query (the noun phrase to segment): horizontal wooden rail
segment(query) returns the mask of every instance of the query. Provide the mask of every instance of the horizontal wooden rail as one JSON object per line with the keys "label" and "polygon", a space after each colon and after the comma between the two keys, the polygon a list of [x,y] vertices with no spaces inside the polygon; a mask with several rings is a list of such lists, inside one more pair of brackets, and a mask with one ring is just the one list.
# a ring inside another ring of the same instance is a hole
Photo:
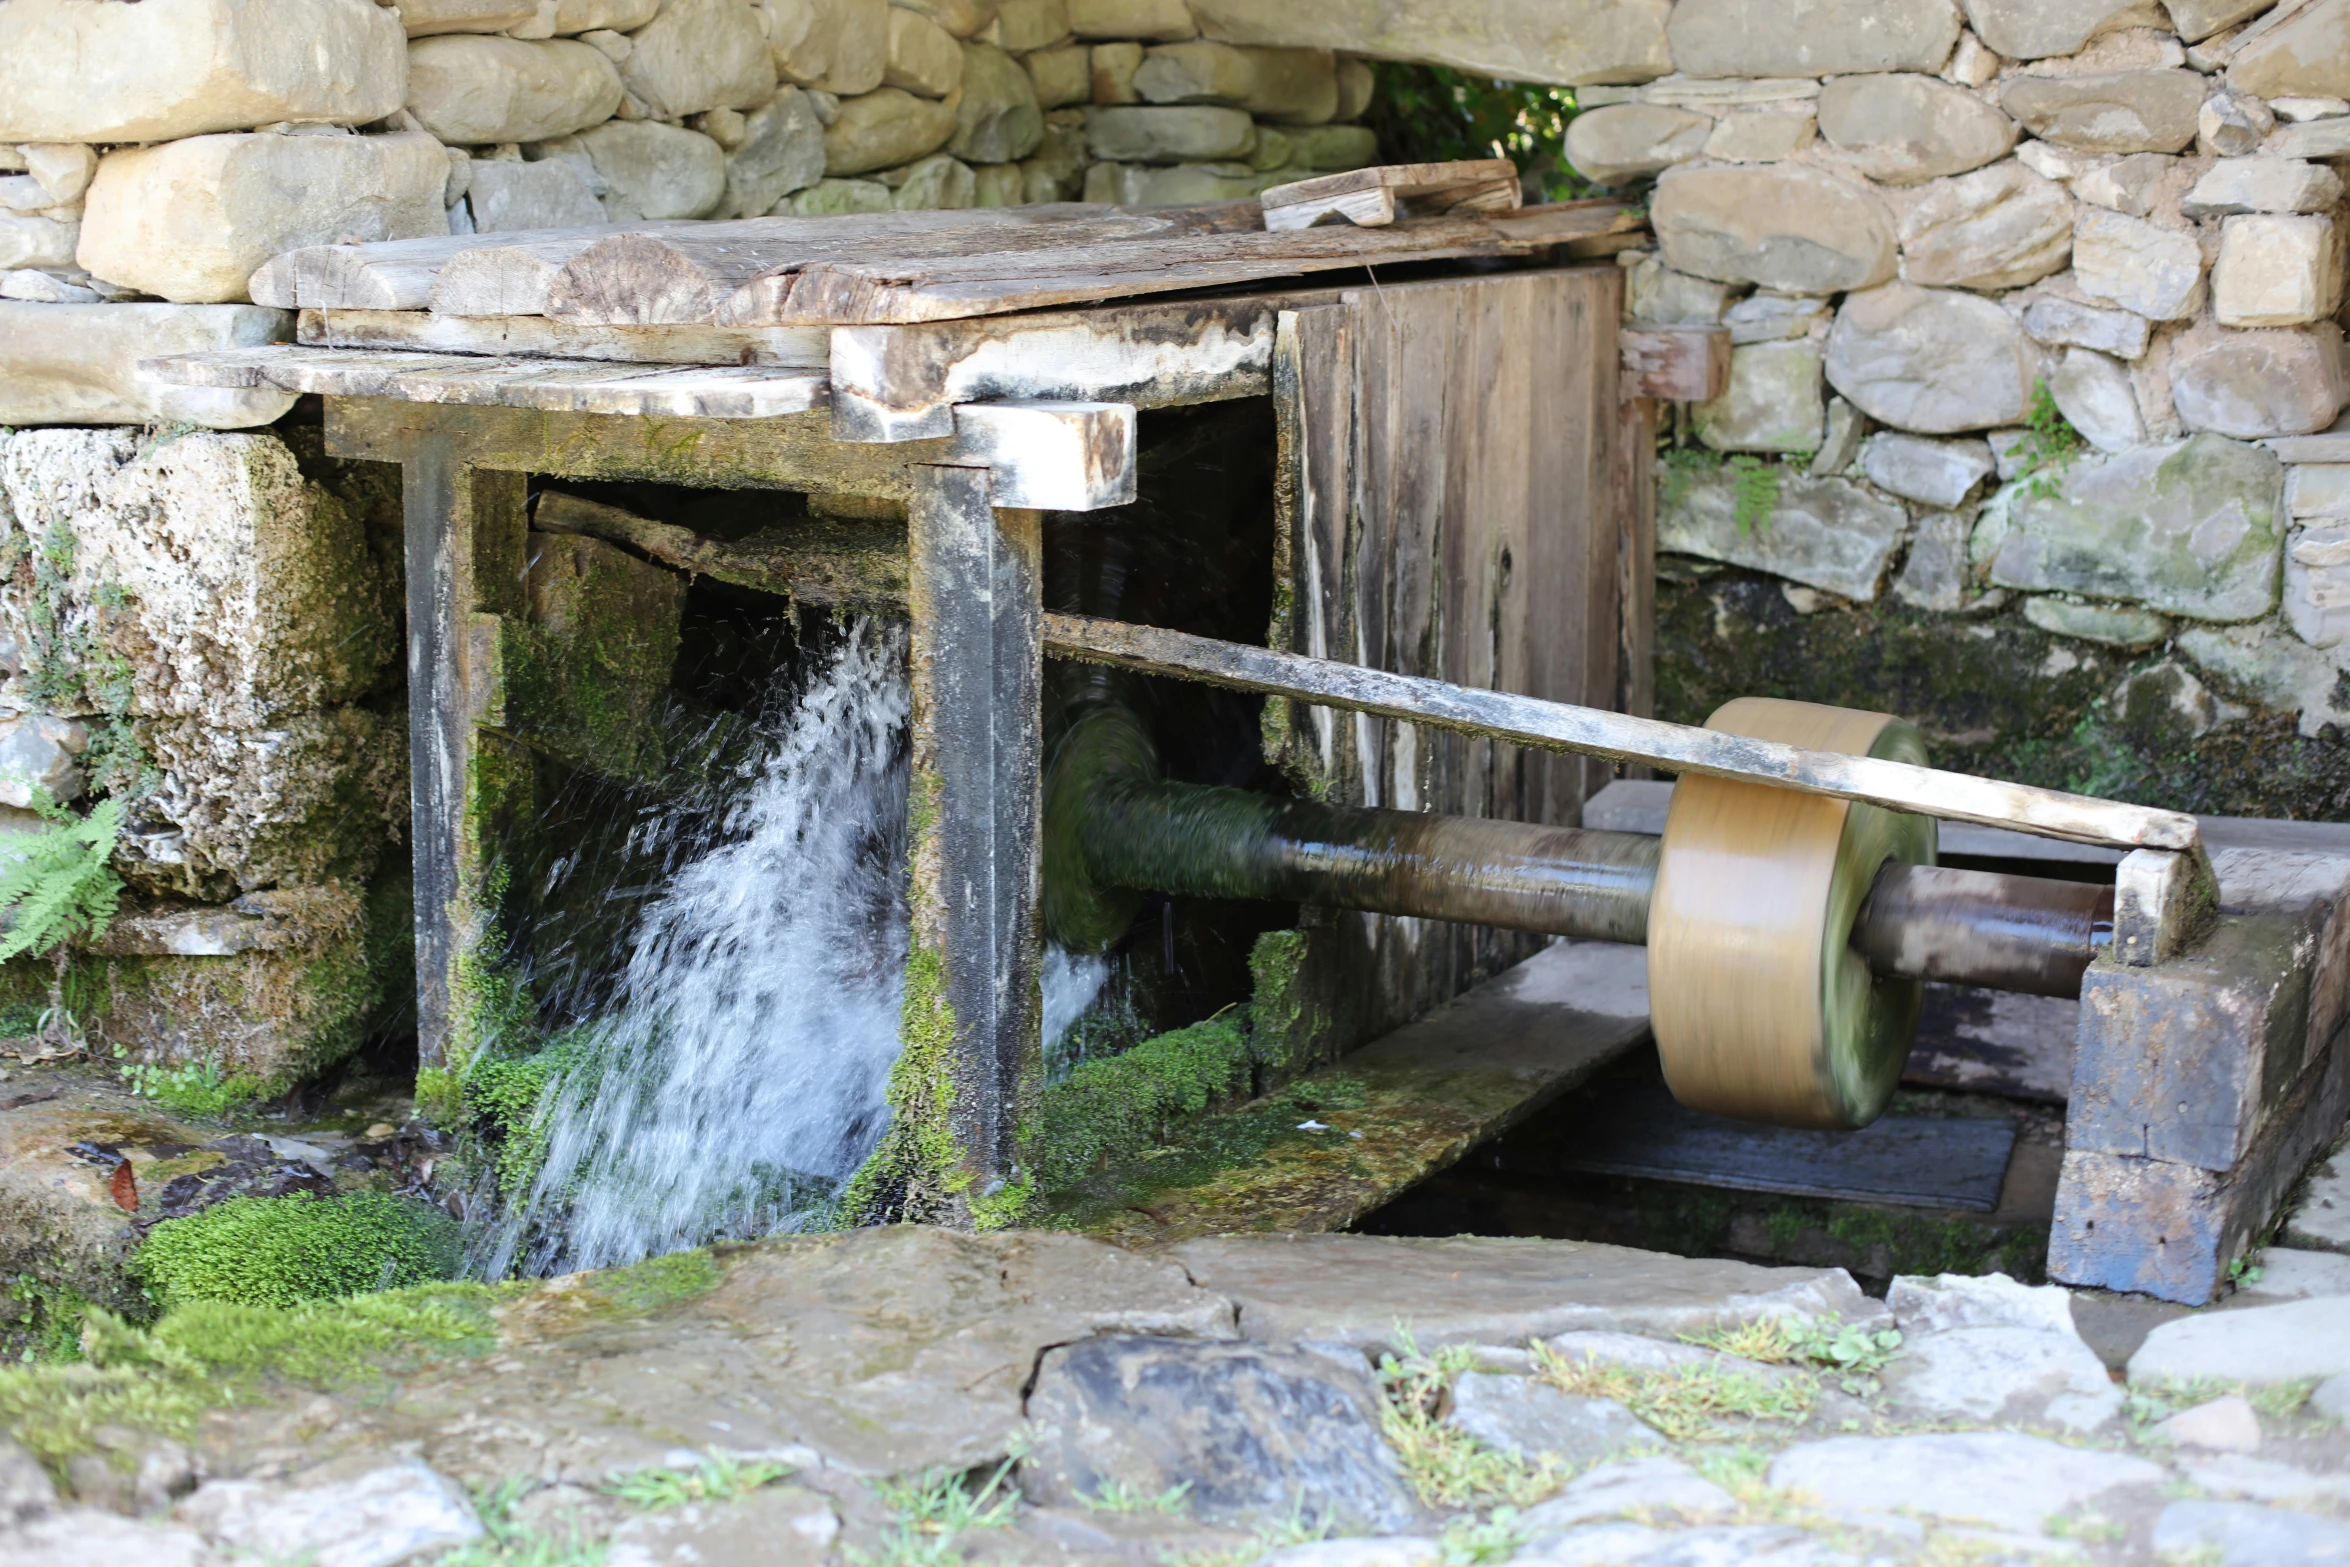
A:
{"label": "horizontal wooden rail", "polygon": [[1684,773],[1748,780],[1930,816],[2110,847],[2194,851],[2200,843],[2194,816],[1877,759],[1826,753],[1715,731],[1376,670],[1162,629],[1049,612],[1042,617],[1048,655],[1107,664],[1463,732]]}

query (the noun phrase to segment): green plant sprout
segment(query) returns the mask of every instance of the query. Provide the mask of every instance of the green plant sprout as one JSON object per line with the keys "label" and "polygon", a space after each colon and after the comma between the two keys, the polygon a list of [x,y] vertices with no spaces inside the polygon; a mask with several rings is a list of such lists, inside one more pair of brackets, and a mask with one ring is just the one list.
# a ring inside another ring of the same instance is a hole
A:
{"label": "green plant sprout", "polygon": [[1016,1486],[1006,1484],[1024,1452],[1017,1449],[1007,1456],[975,1491],[968,1472],[934,1468],[919,1475],[877,1482],[875,1492],[894,1516],[878,1553],[851,1552],[859,1567],[944,1567],[961,1559],[956,1546],[964,1532],[1002,1528],[1011,1522],[1020,1499]]}
{"label": "green plant sprout", "polygon": [[567,1539],[531,1526],[514,1516],[517,1504],[531,1487],[527,1480],[509,1478],[474,1493],[475,1508],[485,1530],[483,1537],[433,1558],[433,1567],[602,1567],[608,1552],[603,1544],[579,1539],[576,1527]]}
{"label": "green plant sprout", "polygon": [[1384,1432],[1425,1503],[1432,1507],[1480,1507],[1497,1501],[1521,1506],[1542,1500],[1563,1486],[1569,1472],[1550,1454],[1532,1460],[1488,1447],[1439,1416],[1453,1380],[1478,1364],[1473,1346],[1450,1346],[1423,1356],[1410,1329],[1398,1322],[1391,1335],[1401,1354],[1382,1355],[1377,1372],[1387,1399],[1381,1416]]}
{"label": "green plant sprout", "polygon": [[714,1450],[693,1468],[662,1467],[634,1471],[605,1486],[608,1493],[644,1510],[660,1510],[703,1501],[723,1502],[735,1500],[794,1473],[792,1466],[768,1461],[736,1459]]}
{"label": "green plant sprout", "polygon": [[2044,378],[2036,381],[2026,418],[2026,432],[2009,451],[2018,466],[2018,477],[2025,481],[2025,493],[2032,498],[2053,498],[2066,471],[2086,448],[2085,440],[2060,411]]}
{"label": "green plant sprout", "polygon": [[110,1053],[133,1096],[149,1098],[187,1115],[217,1116],[256,1097],[261,1085],[256,1079],[240,1073],[223,1073],[218,1062],[210,1059],[173,1066],[137,1061],[127,1047],[117,1042]]}
{"label": "green plant sprout", "polygon": [[1099,1512],[1181,1514],[1191,1486],[1189,1481],[1179,1483],[1155,1495],[1148,1494],[1122,1480],[1113,1477],[1099,1481],[1092,1495],[1079,1493],[1077,1499],[1085,1509]]}
{"label": "green plant sprout", "polygon": [[9,920],[7,932],[0,940],[0,962],[22,955],[53,957],[53,971],[48,1008],[39,1025],[39,1037],[76,1052],[83,1048],[79,1022],[66,1007],[65,991],[72,941],[101,937],[115,916],[123,883],[109,865],[122,829],[124,804],[118,797],[101,800],[86,817],[78,817],[37,784],[31,791],[31,805],[51,828],[16,840],[10,847],[15,857],[0,869],[0,914]]}
{"label": "green plant sprout", "polygon": [[1778,503],[1781,475],[1780,466],[1750,453],[1738,453],[1727,458],[1723,466],[1732,478],[1735,520],[1740,534],[1750,534],[1766,529]]}

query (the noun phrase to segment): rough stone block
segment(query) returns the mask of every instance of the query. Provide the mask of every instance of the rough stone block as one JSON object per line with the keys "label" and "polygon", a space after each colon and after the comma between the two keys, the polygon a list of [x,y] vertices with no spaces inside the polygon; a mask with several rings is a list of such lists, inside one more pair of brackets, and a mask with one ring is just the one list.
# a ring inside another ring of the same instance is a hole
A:
{"label": "rough stone block", "polygon": [[246,134],[198,136],[157,147],[116,151],[103,159],[89,191],[77,259],[92,274],[180,303],[219,303],[245,300],[250,274],[281,251],[351,239],[371,241],[447,234],[448,157],[433,137],[411,134],[380,136]]}
{"label": "rough stone block", "polygon": [[216,351],[291,339],[293,313],[248,305],[56,304],[0,301],[0,424],[12,427],[89,424],[188,423],[229,430],[272,423],[293,406],[293,394],[176,387],[146,379],[136,371],[140,360],[179,353]]}
{"label": "rough stone block", "polygon": [[1978,440],[1931,439],[1895,432],[1884,432],[1870,438],[1862,449],[1861,463],[1866,476],[1882,490],[1944,510],[1958,507],[1995,469],[1988,443]]}
{"label": "rough stone block", "polygon": [[1532,1460],[1546,1454],[1571,1463],[1590,1463],[1637,1449],[1659,1450],[1667,1446],[1657,1432],[1613,1400],[1575,1397],[1533,1377],[1469,1371],[1455,1379],[1447,1421],[1486,1447]]}
{"label": "rough stone block", "polygon": [[1828,324],[1832,311],[1829,301],[1814,297],[1794,297],[1756,292],[1721,313],[1721,321],[1729,328],[1732,344],[1741,346],[1780,340],[1810,337]]}
{"label": "rough stone block", "polygon": [[715,217],[728,218],[754,217],[770,213],[787,194],[816,184],[825,170],[824,128],[807,93],[795,87],[786,87],[769,103],[746,114],[741,141],[726,151],[725,193]]}
{"label": "rough stone block", "polygon": [[2073,244],[2074,204],[2062,186],[2012,161],[1927,185],[1899,221],[1903,278],[1915,284],[1991,290],[2018,287],[2063,267]]}
{"label": "rough stone block", "polygon": [[1729,383],[1720,397],[1693,405],[1691,415],[1700,440],[1717,451],[1811,453],[1820,447],[1824,414],[1821,352],[1808,340],[1765,342],[1732,349]]}
{"label": "rough stone block", "polygon": [[1817,131],[1816,116],[1807,105],[1781,105],[1732,110],[1717,121],[1705,143],[1707,157],[1730,162],[1777,162],[1793,156],[1813,144]]}
{"label": "rough stone block", "polygon": [[1576,116],[1567,128],[1566,149],[1570,165],[1596,184],[1611,185],[1649,176],[1700,156],[1715,125],[1710,117],[1674,108],[1641,104],[1619,104],[1597,107]]}
{"label": "rough stone block", "polygon": [[2102,153],[2178,152],[2196,140],[2198,114],[2207,91],[2203,76],[2184,69],[2131,71],[2100,75],[2060,77],[2013,76],[2001,92],[2001,106],[2035,135],[2058,146]]}
{"label": "rough stone block", "polygon": [[2210,436],[2197,436],[2184,442],[2137,449],[2101,462],[2076,461],[2053,496],[2017,496],[1989,568],[1992,583],[2034,592],[2068,592],[2091,598],[2124,600],[2195,619],[2244,622],[2269,613],[2276,603],[2279,552],[2283,534],[2281,465],[2262,449]]}
{"label": "rough stone block", "polygon": [[2180,37],[2189,42],[2199,41],[2256,16],[2270,8],[2265,0],[2164,0],[2165,9]]}
{"label": "rough stone block", "polygon": [[1081,39],[1137,39],[1156,42],[1173,42],[1197,36],[1201,29],[1183,0],[1065,0],[1070,30]]}
{"label": "rough stone block", "polygon": [[[992,42],[1017,55],[1069,45],[1072,37],[1065,0],[997,0],[991,4],[972,4],[965,7],[977,21],[975,26],[942,23],[959,38],[970,39],[986,32],[991,24],[996,29]],[[994,13],[992,23],[978,13],[983,11]]]}
{"label": "rough stone block", "polygon": [[2295,635],[2315,649],[2339,648],[2350,635],[2350,526],[2336,522],[2299,529],[2288,543],[2285,558],[2283,597],[2285,618]]}
{"label": "rough stone block", "polygon": [[629,33],[651,21],[658,12],[660,0],[557,0],[553,31],[555,35],[570,36],[601,30]]}
{"label": "rough stone block", "polygon": [[2219,254],[2213,269],[2212,295],[2215,318],[2226,327],[2279,327],[2306,324],[2331,315],[2341,301],[2343,282],[2342,237],[2334,217],[2316,214],[2246,214],[2225,218]]}
{"label": "rough stone block", "polygon": [[883,82],[926,97],[945,97],[962,81],[963,57],[956,38],[930,18],[917,12],[893,6],[888,21],[888,42]]}
{"label": "rough stone block", "polygon": [[2203,254],[2194,232],[2173,230],[2116,212],[2092,209],[2080,212],[2074,236],[2073,265],[2075,281],[2082,291],[2156,321],[2184,319],[2195,314],[2203,299]]}
{"label": "rough stone block", "polygon": [[576,132],[610,118],[619,107],[625,90],[612,60],[591,45],[568,39],[529,40],[473,35],[452,35],[419,40],[408,46],[407,109],[440,142],[462,146],[549,140]]}
{"label": "rough stone block", "polygon": [[1679,0],[1667,28],[1674,64],[1679,71],[1698,77],[1816,77],[1868,72],[1939,71],[1956,43],[1961,21],[1948,0],[1827,0],[1795,10],[1768,0]]}
{"label": "rough stone block", "polygon": [[2070,348],[2046,381],[2059,411],[2091,445],[2106,453],[2120,453],[2144,443],[2148,435],[2130,372],[2114,360],[2086,348]]}
{"label": "rough stone block", "polygon": [[1657,537],[1659,551],[1693,555],[1767,572],[1859,602],[1872,601],[1903,535],[1906,517],[1900,505],[1881,500],[1845,480],[1797,475],[1782,468],[1766,519],[1739,522],[1738,481],[1732,473],[1674,477],[1660,497]]}
{"label": "rough stone block", "polygon": [[2350,98],[2350,0],[2317,0],[2233,52],[2226,77],[2230,87],[2267,99],[2296,96]]}
{"label": "rough stone block", "polygon": [[2287,1216],[2281,1236],[2287,1244],[2339,1253],[2350,1253],[2350,1158],[2338,1153],[2314,1170],[2297,1206]]}
{"label": "rough stone block", "polygon": [[858,97],[842,99],[834,119],[824,130],[825,174],[837,178],[904,165],[940,148],[956,133],[956,112],[954,104],[919,98],[895,88],[881,88]]}
{"label": "rough stone block", "polygon": [[1027,1408],[1038,1439],[1022,1466],[1034,1493],[1051,1505],[1101,1498],[1113,1484],[1128,1495],[1156,1496],[1182,1484],[1190,1516],[1215,1525],[1253,1527],[1300,1515],[1354,1534],[1390,1532],[1410,1526],[1419,1513],[1412,1487],[1380,1432],[1380,1396],[1361,1358],[1256,1344],[1099,1336],[1044,1353]]}
{"label": "rough stone block", "polygon": [[2132,1386],[2220,1382],[2262,1387],[2298,1381],[2316,1381],[2350,1372],[2350,1316],[2339,1299],[2314,1299],[2175,1319],[2157,1325],[2129,1360],[2128,1373]]}
{"label": "rough stone block", "polygon": [[[2058,635],[2133,650],[2151,647],[2167,638],[2171,625],[2164,617],[2139,609],[2037,596],[2025,599],[2022,611],[2026,622]],[[2117,710],[2134,714],[2140,693],[2159,697],[2168,713],[2196,734],[2207,732],[2217,721],[2216,705],[2205,687],[2180,665],[2166,664],[2132,675],[2116,695]]]}
{"label": "rough stone block", "polygon": [[2342,199],[2343,187],[2339,174],[2322,164],[2286,158],[2264,157],[2221,159],[2199,178],[2182,202],[2182,212],[2192,219],[2245,213],[2291,213],[2327,211]]}
{"label": "rough stone block", "polygon": [[1898,600],[1917,608],[1947,613],[1966,608],[1973,583],[1968,548],[1975,518],[1968,512],[1931,512],[1915,520],[1910,545],[1891,589]]}
{"label": "rough stone block", "polygon": [[1829,337],[1826,371],[1830,383],[1863,412],[1885,424],[1923,433],[1955,433],[2017,423],[2024,419],[2037,373],[2036,352],[2008,312],[1980,296],[1897,283],[1847,296]]}
{"label": "rough stone block", "polygon": [[2118,1415],[2123,1401],[2098,1357],[2065,1322],[2062,1332],[2015,1326],[1975,1326],[1933,1333],[1909,1342],[1883,1378],[1888,1408],[1911,1420],[2052,1425],[2078,1432],[2092,1431]]}
{"label": "rough stone block", "polygon": [[1984,45],[1998,55],[2027,60],[2074,54],[2095,38],[2123,28],[2143,26],[2158,19],[2155,8],[2144,0],[1964,0],[1968,20]]}
{"label": "rough stone block", "polygon": [[726,193],[726,158],[718,144],[706,135],[656,121],[610,121],[591,127],[577,137],[606,188],[602,203],[611,222],[703,217],[716,211]]}
{"label": "rough stone block", "polygon": [[1030,77],[1040,108],[1047,110],[1091,101],[1092,87],[1090,50],[1083,46],[1069,46],[1026,54],[1020,61]]}
{"label": "rough stone block", "polygon": [[2330,320],[2302,328],[2230,331],[2199,323],[2173,344],[2171,372],[2173,406],[2185,427],[2247,439],[2305,435],[2329,429],[2350,396],[2345,383],[2340,329]]}
{"label": "rough stone block", "polygon": [[2048,347],[2080,347],[2131,361],[2145,354],[2151,330],[2146,318],[2129,311],[2091,306],[2057,296],[2045,296],[2033,300],[2023,309],[2022,324],[2030,335]]}
{"label": "rough stone block", "polygon": [[2223,627],[2193,626],[2181,629],[2176,638],[2177,647],[2203,669],[2219,674],[2266,706],[2299,714],[2299,733],[2316,739],[2328,725],[2350,725],[2350,711],[2335,706],[2341,671],[2332,655],[2309,646],[2290,632],[2271,623]]}
{"label": "rough stone block", "polygon": [[633,47],[621,69],[622,82],[654,116],[674,119],[720,107],[750,109],[772,99],[778,82],[767,31],[756,8],[742,0],[665,0],[656,18],[631,35]]}
{"label": "rough stone block", "polygon": [[965,65],[956,110],[956,129],[946,148],[958,158],[977,163],[1010,163],[1036,152],[1043,136],[1043,115],[1027,72],[1004,51],[985,44],[962,44]]}
{"label": "rough stone block", "polygon": [[466,199],[476,233],[594,225],[608,221],[607,212],[574,158],[553,157],[534,162],[511,161],[477,161],[471,168]]}
{"label": "rough stone block", "polygon": [[2084,201],[2135,217],[2145,217],[2154,212],[2163,187],[2181,160],[2175,156],[2158,153],[2136,153],[2104,161],[2071,179],[2072,193]]}
{"label": "rough stone block", "polygon": [[1850,1436],[1805,1443],[1784,1450],[1772,1462],[1766,1476],[1772,1489],[1800,1494],[1831,1513],[1874,1512],[1899,1497],[1903,1511],[1943,1521],[1976,1523],[2035,1537],[2052,1515],[2079,1508],[2124,1487],[2154,1488],[2169,1479],[2167,1471],[2147,1459],[2111,1452],[2076,1448],[2017,1432],[1991,1431],[1875,1438]]}
{"label": "rough stone block", "polygon": [[0,475],[21,547],[36,543],[70,560],[68,584],[45,598],[27,579],[0,591],[0,612],[18,654],[8,693],[70,713],[103,714],[110,677],[92,657],[128,662],[127,712],[138,718],[187,719],[226,730],[250,730],[366,693],[398,654],[391,588],[350,506],[303,478],[285,444],[268,434],[192,434],[144,449],[135,432],[118,428],[24,431],[7,440]]}
{"label": "rough stone block", "polygon": [[2350,463],[2303,463],[2288,465],[2286,491],[2287,510],[2295,518],[2350,516]]}
{"label": "rough stone block", "polygon": [[88,0],[11,0],[0,12],[0,142],[152,142],[281,122],[358,124],[380,120],[399,109],[406,83],[404,34],[395,13],[366,0],[148,0],[136,5],[91,4]]}
{"label": "rough stone block", "polygon": [[2018,128],[2007,115],[1969,92],[1929,76],[1899,73],[1838,77],[1823,84],[1818,104],[1820,134],[1842,151],[1860,171],[1884,183],[1900,185],[1967,172],[2004,157],[2017,141]]}
{"label": "rough stone block", "polygon": [[1789,293],[1822,294],[1873,287],[1894,275],[1896,251],[1892,219],[1879,198],[1863,184],[1801,165],[1681,167],[1666,171],[1659,181],[1650,213],[1666,262],[1679,270],[1723,282],[1748,282]]}
{"label": "rough stone block", "polygon": [[[1191,0],[1203,36],[1235,44],[1310,46],[1377,58],[1419,61],[1512,80],[1574,85],[1647,82],[1675,69],[1665,33],[1670,0],[1492,0],[1469,9],[1434,0],[1376,5],[1324,5],[1311,0]],[[1099,38],[1154,37],[1145,31],[1088,31],[1080,26],[1080,35]],[[1169,11],[1182,11],[1180,0],[1165,0]],[[1071,3],[1072,25],[1084,7]]]}
{"label": "rough stone block", "polygon": [[538,11],[536,0],[403,0],[396,10],[408,38],[449,33],[502,33],[535,21]]}
{"label": "rough stone block", "polygon": [[1146,103],[1220,103],[1242,108],[1260,119],[1285,124],[1326,124],[1337,112],[1339,95],[1335,57],[1327,50],[1295,48],[1242,48],[1205,39],[1158,46],[1148,51],[1134,78],[1135,89]]}
{"label": "rough stone block", "polygon": [[1241,110],[1211,106],[1137,106],[1090,108],[1085,114],[1089,146],[1095,158],[1121,162],[1156,163],[1203,162],[1246,158],[1254,148],[1256,132],[1250,117]]}
{"label": "rough stone block", "polygon": [[0,212],[0,262],[12,269],[22,267],[64,267],[72,265],[81,227],[78,220],[60,220],[43,213]]}
{"label": "rough stone block", "polygon": [[879,89],[886,71],[888,12],[887,0],[766,0],[775,63],[782,79],[851,99]]}
{"label": "rough stone block", "polygon": [[1332,125],[1316,127],[1302,127],[1290,132],[1293,157],[1307,167],[1317,171],[1342,171],[1369,166],[1377,161],[1377,135],[1367,127],[1358,125]]}

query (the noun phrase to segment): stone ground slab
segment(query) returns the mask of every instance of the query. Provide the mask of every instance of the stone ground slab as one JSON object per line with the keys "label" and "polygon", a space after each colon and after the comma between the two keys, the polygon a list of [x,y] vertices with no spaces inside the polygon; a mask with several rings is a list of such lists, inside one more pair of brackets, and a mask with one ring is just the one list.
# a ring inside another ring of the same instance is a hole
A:
{"label": "stone ground slab", "polygon": [[2340,1297],[2321,1297],[2245,1309],[2204,1313],[2164,1323],[2153,1330],[2128,1363],[2132,1385],[2214,1381],[2263,1386],[2350,1373],[2350,1311]]}
{"label": "stone ground slab", "polygon": [[1937,1520],[1978,1523],[1999,1529],[2038,1533],[2048,1518],[2127,1487],[2160,1485],[2168,1476],[2159,1464],[2122,1454],[2069,1447],[2013,1431],[1880,1438],[1839,1437],[1792,1447],[1772,1462],[1767,1476],[1774,1490],[1805,1495],[1832,1512],[1872,1513],[1892,1508]]}
{"label": "stone ground slab", "polygon": [[1165,1253],[1204,1288],[1237,1303],[1241,1332],[1259,1340],[1340,1342],[1375,1351],[1393,1345],[1402,1328],[1425,1350],[1456,1344],[1512,1344],[1578,1330],[1618,1330],[1661,1338],[1780,1315],[1832,1315],[1868,1325],[1884,1320],[1884,1307],[1864,1295],[1842,1269],[1772,1268],[1737,1262],[1682,1258],[1595,1243],[1472,1237],[1422,1239],[1345,1235],[1226,1237],[1189,1242]]}
{"label": "stone ground slab", "polygon": [[2280,1238],[2287,1246],[2350,1253],[2350,1154],[2337,1153],[2314,1172],[2300,1203],[2286,1219]]}
{"label": "stone ground slab", "polygon": [[1660,1435],[1612,1399],[1578,1397],[1532,1377],[1471,1372],[1460,1375],[1453,1384],[1450,1423],[1486,1447],[1530,1459],[1549,1453],[1573,1463],[1587,1463],[1632,1450],[1654,1450],[1665,1445]]}

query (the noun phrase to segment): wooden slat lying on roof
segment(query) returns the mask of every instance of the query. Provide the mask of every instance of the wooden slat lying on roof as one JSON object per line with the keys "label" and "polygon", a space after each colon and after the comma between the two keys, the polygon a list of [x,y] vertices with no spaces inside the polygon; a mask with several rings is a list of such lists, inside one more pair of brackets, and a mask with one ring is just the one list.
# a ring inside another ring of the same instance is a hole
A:
{"label": "wooden slat lying on roof", "polygon": [[758,366],[654,366],[278,346],[190,355],[142,363],[141,371],[178,384],[243,388],[264,387],[342,397],[388,397],[410,402],[518,408],[552,412],[721,418],[765,418],[808,411],[828,403],[828,382],[822,374]]}
{"label": "wooden slat lying on roof", "polygon": [[1268,230],[1300,230],[1326,221],[1341,220],[1359,227],[1385,226],[1403,217],[1482,211],[1509,211],[1521,206],[1521,186],[1516,166],[1505,158],[1451,162],[1385,165],[1320,176],[1267,189],[1260,196]]}
{"label": "wooden slat lying on roof", "polygon": [[[1193,235],[1260,231],[1261,213],[1252,201],[1129,212],[1115,211],[1019,224],[945,223],[919,232],[816,227],[836,220],[790,220],[796,227],[782,231],[769,220],[709,226],[691,234],[613,234],[578,252],[546,282],[542,309],[550,317],[585,325],[709,322],[739,289],[763,275],[812,265],[867,262],[890,265],[914,259],[1018,256],[1124,242],[1168,243]],[[448,311],[454,264],[434,291],[434,309]],[[997,212],[1047,211],[1052,209],[986,209]]]}
{"label": "wooden slat lying on roof", "polygon": [[1601,201],[1520,210],[1500,222],[1477,217],[1435,217],[1370,229],[1324,227],[1292,232],[1232,232],[1031,251],[889,262],[816,262],[753,280],[724,304],[715,318],[725,325],[866,324],[956,319],[1172,292],[1230,287],[1329,270],[1452,258],[1520,256],[1536,248],[1615,232],[1628,220],[1621,204]]}
{"label": "wooden slat lying on roof", "polygon": [[[614,230],[614,224],[583,228],[533,231],[529,234],[466,234],[352,245],[310,246],[273,257],[253,274],[248,286],[253,302],[280,308],[327,307],[392,310],[425,310],[435,278],[455,258],[478,247],[528,240],[537,244],[587,243]],[[695,225],[673,221],[637,227],[664,230]]]}
{"label": "wooden slat lying on roof", "polygon": [[307,346],[357,349],[664,364],[751,365],[824,370],[830,359],[829,331],[820,327],[723,328],[705,324],[585,327],[536,316],[461,317],[418,311],[307,309],[299,313],[296,341]]}

